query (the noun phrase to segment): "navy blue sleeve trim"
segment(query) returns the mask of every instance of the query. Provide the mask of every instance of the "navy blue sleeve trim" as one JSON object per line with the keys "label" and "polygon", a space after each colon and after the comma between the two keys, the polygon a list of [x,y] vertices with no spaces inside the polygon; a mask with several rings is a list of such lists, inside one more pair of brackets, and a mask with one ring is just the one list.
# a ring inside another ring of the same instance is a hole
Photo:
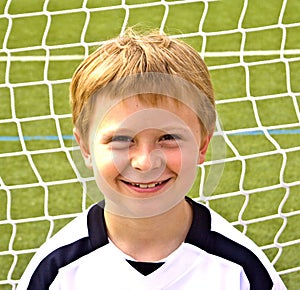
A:
{"label": "navy blue sleeve trim", "polygon": [[233,262],[243,267],[246,275],[250,283],[250,290],[268,290],[273,288],[273,282],[268,272],[258,257],[247,248],[233,241],[219,233],[211,231],[211,216],[209,210],[204,206],[189,199],[188,201],[192,204],[194,215],[190,230],[186,238],[186,242],[194,245],[204,250],[209,253]]}
{"label": "navy blue sleeve trim", "polygon": [[75,260],[85,255],[91,251],[91,246],[90,242],[88,238],[84,238],[71,244],[62,247],[56,250],[50,254],[39,264],[31,278],[28,290],[42,290],[49,289],[50,285],[54,280],[57,275],[60,268],[65,266]]}
{"label": "navy blue sleeve trim", "polygon": [[89,233],[89,236],[73,242],[73,243],[60,247],[51,253],[41,261],[32,276],[27,290],[48,290],[58,273],[59,269],[67,265],[83,256],[108,243],[104,220],[103,209],[100,205],[94,205],[90,210],[87,217],[87,225]]}
{"label": "navy blue sleeve trim", "polygon": [[251,290],[272,289],[273,285],[272,279],[264,266],[255,254],[245,247],[231,240],[216,232],[211,232],[208,240],[208,244],[207,251],[213,254],[231,261],[242,266],[249,281]]}
{"label": "navy blue sleeve trim", "polygon": [[95,249],[99,248],[107,244],[108,243],[107,230],[104,217],[104,200],[96,205],[93,206],[89,212],[87,219],[88,225],[89,236],[91,241],[92,248]]}

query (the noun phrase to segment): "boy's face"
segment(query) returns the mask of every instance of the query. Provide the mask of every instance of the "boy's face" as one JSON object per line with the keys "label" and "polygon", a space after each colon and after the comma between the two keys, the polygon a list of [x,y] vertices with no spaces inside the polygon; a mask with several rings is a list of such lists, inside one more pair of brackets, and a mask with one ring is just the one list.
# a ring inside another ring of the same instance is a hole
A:
{"label": "boy's face", "polygon": [[[101,120],[97,121],[98,126],[94,126],[94,133],[90,141],[88,150],[82,148],[83,154],[91,160],[90,165],[93,169],[96,181],[106,200],[106,207],[113,212],[120,215],[135,217],[147,217],[162,213],[170,209],[182,200],[194,182],[197,164],[203,162],[209,140],[202,140],[200,123],[196,114],[188,107],[168,97],[158,105],[151,106],[140,101],[138,97],[130,97],[120,102],[109,110]],[[97,103],[93,120],[97,120]]]}

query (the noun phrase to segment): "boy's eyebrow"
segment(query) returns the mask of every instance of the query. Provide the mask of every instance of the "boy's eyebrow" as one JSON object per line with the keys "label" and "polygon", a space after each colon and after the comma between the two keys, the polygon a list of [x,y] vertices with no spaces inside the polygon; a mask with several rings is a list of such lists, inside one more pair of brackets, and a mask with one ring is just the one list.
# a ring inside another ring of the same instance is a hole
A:
{"label": "boy's eyebrow", "polygon": [[128,134],[130,135],[135,133],[135,131],[129,129],[123,128],[108,128],[110,129],[98,130],[98,135],[100,132],[100,135],[107,136],[113,136],[117,134]]}
{"label": "boy's eyebrow", "polygon": [[151,129],[155,129],[160,130],[166,133],[171,132],[175,132],[173,131],[179,132],[183,132],[181,133],[187,132],[188,129],[190,132],[190,128],[187,127],[189,126],[184,126],[180,125],[182,126],[169,126],[153,127],[149,127],[143,128],[140,130],[133,130],[130,128],[123,127],[113,128],[106,129],[97,131],[103,136],[109,136],[118,134],[122,134],[135,135],[140,132],[144,130]]}

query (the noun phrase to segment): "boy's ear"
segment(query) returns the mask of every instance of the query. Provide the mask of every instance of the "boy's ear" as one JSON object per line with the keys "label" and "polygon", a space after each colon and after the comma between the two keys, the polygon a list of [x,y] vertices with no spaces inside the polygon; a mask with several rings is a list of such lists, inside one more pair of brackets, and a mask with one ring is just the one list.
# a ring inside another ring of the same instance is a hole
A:
{"label": "boy's ear", "polygon": [[92,169],[92,161],[91,154],[89,149],[86,145],[84,141],[81,137],[80,134],[76,128],[74,128],[73,131],[74,136],[77,142],[80,147],[81,153],[83,157],[85,164],[87,168]]}
{"label": "boy's ear", "polygon": [[206,139],[202,142],[201,148],[199,150],[199,155],[198,164],[202,164],[205,160],[206,153],[211,139],[212,135],[208,135],[204,138]]}

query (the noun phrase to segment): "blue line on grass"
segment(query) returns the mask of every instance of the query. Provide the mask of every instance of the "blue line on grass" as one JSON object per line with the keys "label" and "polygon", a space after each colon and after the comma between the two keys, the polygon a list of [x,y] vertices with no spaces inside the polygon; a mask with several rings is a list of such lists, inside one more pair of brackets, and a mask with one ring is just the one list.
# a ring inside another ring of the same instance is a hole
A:
{"label": "blue line on grass", "polygon": [[[24,136],[24,140],[27,141],[35,141],[48,140],[53,141],[59,140],[58,136],[54,135],[48,135],[44,136]],[[268,130],[269,134],[274,135],[285,135],[296,134],[300,134],[300,129],[285,129],[281,130],[279,129],[275,129],[273,130]],[[255,130],[251,131],[241,132],[229,134],[230,135],[236,136],[249,135],[264,135],[264,132],[261,130]],[[19,141],[21,137],[15,136],[0,136],[0,141]],[[62,135],[63,140],[75,140],[73,135]]]}
{"label": "blue line on grass", "polygon": [[[54,141],[59,140],[58,136],[52,135],[47,135],[45,136],[25,136],[23,137],[25,141],[46,140]],[[18,136],[0,136],[0,141],[19,141],[20,139],[20,137]],[[61,137],[65,140],[75,140],[73,135],[64,135]]]}
{"label": "blue line on grass", "polygon": [[[300,129],[281,129],[283,130],[277,129],[273,129],[271,130],[267,130],[269,134],[274,135],[287,135],[296,134],[300,134]],[[228,135],[264,135],[264,132],[261,130],[255,130],[251,131],[249,131],[234,133]]]}

